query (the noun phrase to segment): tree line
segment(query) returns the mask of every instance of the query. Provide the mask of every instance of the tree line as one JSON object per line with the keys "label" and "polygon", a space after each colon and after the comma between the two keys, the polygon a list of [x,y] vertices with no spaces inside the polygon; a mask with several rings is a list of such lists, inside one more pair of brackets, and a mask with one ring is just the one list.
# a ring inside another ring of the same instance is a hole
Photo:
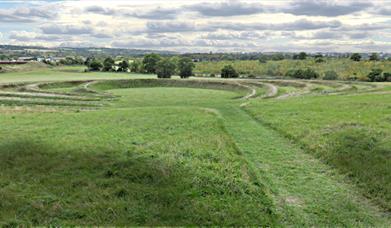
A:
{"label": "tree line", "polygon": [[177,74],[182,78],[187,78],[193,75],[193,70],[195,66],[191,58],[185,57],[163,57],[157,54],[146,54],[142,60],[137,59],[132,61],[126,60],[122,60],[117,65],[112,57],[108,57],[102,61],[92,57],[87,58],[84,64],[88,67],[88,71],[106,71],[129,72],[140,73],[157,74],[158,78],[170,78],[172,75]]}

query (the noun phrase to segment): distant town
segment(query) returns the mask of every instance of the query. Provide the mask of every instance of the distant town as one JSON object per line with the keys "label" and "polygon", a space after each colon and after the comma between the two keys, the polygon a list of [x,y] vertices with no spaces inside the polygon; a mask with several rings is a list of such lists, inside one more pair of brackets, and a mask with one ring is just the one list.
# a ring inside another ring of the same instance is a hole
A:
{"label": "distant town", "polygon": [[[170,51],[152,50],[125,49],[107,48],[65,48],[61,47],[57,48],[33,47],[29,46],[0,45],[0,64],[24,64],[30,62],[41,62],[53,64],[60,63],[68,58],[78,58],[79,61],[84,61],[91,56],[104,58],[108,56],[125,57],[140,57],[150,53],[156,53],[165,56],[183,55],[184,56],[189,57],[195,62],[211,61],[230,60],[258,60],[263,56],[267,56],[272,58],[287,59],[294,59],[296,54],[291,52],[245,52],[223,53],[215,53],[211,52],[207,53],[179,53]],[[318,56],[334,58],[348,58],[353,53],[327,52],[318,52],[314,53],[306,53],[310,56]],[[386,60],[391,59],[391,53],[383,53],[381,52],[377,54],[380,60]],[[363,60],[369,60],[371,53],[359,53]]]}

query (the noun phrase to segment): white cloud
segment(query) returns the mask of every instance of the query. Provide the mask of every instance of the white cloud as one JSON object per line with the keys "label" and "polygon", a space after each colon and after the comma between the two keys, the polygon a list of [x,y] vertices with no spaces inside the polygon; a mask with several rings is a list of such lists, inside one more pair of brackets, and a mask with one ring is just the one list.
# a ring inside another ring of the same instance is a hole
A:
{"label": "white cloud", "polygon": [[49,46],[109,46],[123,48],[163,49],[185,51],[263,51],[322,50],[331,51],[367,49],[367,51],[379,50],[390,51],[391,35],[391,20],[388,13],[391,8],[391,4],[385,0],[372,3],[361,1],[312,0],[306,1],[277,1],[235,0],[208,1],[200,0],[169,0],[165,1],[153,0],[144,1],[128,0],[114,0],[112,1],[64,1],[52,3],[35,1],[11,4],[9,8],[0,9],[0,35],[3,34],[2,42],[6,43],[41,44]]}

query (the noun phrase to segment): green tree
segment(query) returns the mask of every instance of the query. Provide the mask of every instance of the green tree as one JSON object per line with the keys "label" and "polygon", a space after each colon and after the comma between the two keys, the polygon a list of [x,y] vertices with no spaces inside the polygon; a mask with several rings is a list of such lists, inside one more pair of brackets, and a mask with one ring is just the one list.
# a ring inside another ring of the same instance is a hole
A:
{"label": "green tree", "polygon": [[129,62],[126,60],[124,60],[120,62],[119,65],[118,71],[127,72],[127,71],[129,68]]}
{"label": "green tree", "polygon": [[268,59],[266,55],[261,55],[258,60],[259,60],[260,63],[266,63]]}
{"label": "green tree", "polygon": [[275,53],[277,54],[273,54],[271,57],[271,60],[275,61],[279,61],[284,59],[284,55],[281,53]]}
{"label": "green tree", "polygon": [[370,61],[378,61],[379,59],[379,55],[376,53],[372,53],[369,58]]}
{"label": "green tree", "polygon": [[130,71],[133,72],[140,73],[144,73],[144,70],[142,62],[138,60],[134,60],[130,65]]}
{"label": "green tree", "polygon": [[175,63],[168,58],[164,58],[160,60],[159,60],[156,65],[156,73],[159,79],[160,78],[171,78],[171,77],[175,72],[176,67]]}
{"label": "green tree", "polygon": [[356,61],[357,61],[357,62],[361,60],[362,57],[361,56],[359,53],[353,53],[350,58],[351,60]]}
{"label": "green tree", "polygon": [[307,54],[305,52],[301,52],[298,54],[298,58],[299,60],[303,60],[307,58]]}
{"label": "green tree", "polygon": [[89,58],[88,56],[84,62],[84,66],[85,64],[88,68],[89,67],[91,63],[94,59],[93,57],[89,56]]}
{"label": "green tree", "polygon": [[372,69],[372,70],[368,75],[368,77],[367,75],[369,81],[374,82],[380,82],[385,81],[385,79],[382,74],[383,71],[380,69]]}
{"label": "green tree", "polygon": [[304,70],[300,69],[296,69],[290,70],[286,73],[286,76],[293,77],[293,78],[306,79],[314,79],[319,77],[319,74],[317,72],[310,68],[308,68]]}
{"label": "green tree", "polygon": [[115,63],[114,59],[110,57],[109,57],[105,59],[103,63],[103,71],[110,71],[112,70]]}
{"label": "green tree", "polygon": [[89,70],[92,71],[100,71],[103,66],[102,63],[95,59],[93,59],[89,64]]}
{"label": "green tree", "polygon": [[323,79],[324,80],[337,80],[338,78],[338,74],[334,71],[326,71],[324,76]]}
{"label": "green tree", "polygon": [[229,65],[227,65],[223,67],[221,71],[221,77],[224,78],[235,78],[239,77],[239,75],[236,71],[233,66]]}
{"label": "green tree", "polygon": [[187,57],[183,57],[178,60],[178,66],[179,74],[181,78],[187,78],[191,76],[193,72],[193,68],[195,67],[195,64],[193,63],[191,58]]}
{"label": "green tree", "polygon": [[390,82],[391,80],[391,73],[387,72],[385,72],[383,73],[384,81],[386,81]]}
{"label": "green tree", "polygon": [[158,73],[156,72],[157,68],[157,63],[161,60],[161,56],[157,54],[153,53],[152,53],[144,56],[143,61],[143,66],[146,72],[149,73]]}

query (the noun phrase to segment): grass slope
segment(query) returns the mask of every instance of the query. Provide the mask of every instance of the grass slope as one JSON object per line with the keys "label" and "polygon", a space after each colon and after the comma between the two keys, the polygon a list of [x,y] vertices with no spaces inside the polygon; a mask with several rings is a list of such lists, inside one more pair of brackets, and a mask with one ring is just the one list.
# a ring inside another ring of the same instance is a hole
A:
{"label": "grass slope", "polygon": [[365,195],[374,198],[387,209],[391,210],[391,162],[390,157],[391,149],[391,111],[390,106],[391,94],[361,94],[359,95],[315,96],[307,96],[281,100],[255,101],[246,107],[257,119],[271,126],[292,139],[296,140],[311,152],[350,177],[358,185]]}
{"label": "grass slope", "polygon": [[364,198],[359,196],[352,186],[344,183],[343,179],[331,169],[303,151],[273,130],[262,125],[245,112],[234,107],[220,109],[228,132],[232,135],[238,147],[248,159],[253,163],[255,168],[265,180],[269,180],[267,185],[272,190],[276,207],[281,219],[281,224],[285,226],[303,226],[307,227],[318,226],[381,226],[388,224],[386,219],[382,218],[382,213],[370,205]]}
{"label": "grass slope", "polygon": [[[390,226],[389,218],[365,199],[336,171],[305,152],[318,150],[310,144],[290,135],[289,130],[303,137],[312,130],[314,142],[323,143],[324,136],[315,137],[322,129],[323,124],[336,119],[315,115],[322,111],[321,104],[330,97],[337,97],[328,104],[331,117],[341,110],[331,105],[336,103],[351,111],[373,104],[371,99],[363,103],[347,105],[352,98],[366,95],[322,96],[321,92],[297,98],[275,99],[261,99],[262,95],[250,101],[238,98],[252,91],[270,93],[270,88],[259,86],[253,81],[228,81],[236,86],[185,80],[160,80],[106,81],[85,88],[85,83],[60,83],[44,85],[37,91],[42,94],[45,89],[63,92],[81,93],[80,88],[90,92],[91,87],[105,92],[94,97],[106,104],[98,109],[56,108],[57,99],[41,100],[47,103],[45,108],[20,101],[20,106],[5,108],[1,106],[0,124],[3,130],[0,134],[0,165],[3,169],[0,175],[0,217],[1,225],[233,225],[292,226]],[[375,144],[386,138],[388,127],[381,131],[381,124],[375,125],[369,111],[365,116],[369,123],[363,127],[369,127],[377,133]],[[333,84],[319,84],[306,82],[304,92],[318,87],[322,92],[342,88]],[[389,112],[384,100],[379,99],[375,105],[378,118],[383,118]],[[38,76],[35,71],[29,75],[16,77],[16,81],[46,80],[46,76]],[[301,86],[290,83],[284,86],[282,93],[300,91]],[[269,111],[274,109],[282,114],[291,129],[281,127],[276,113]],[[384,170],[384,158],[381,153],[374,161]],[[70,69],[62,69],[69,78],[80,76]],[[285,108],[301,111],[304,121]],[[360,156],[348,155],[362,163]],[[346,144],[340,143],[341,147],[336,151],[345,150]],[[342,119],[340,123],[345,124],[351,116]],[[297,105],[300,100],[308,102],[303,106]],[[336,139],[344,139],[345,133],[341,133]],[[75,104],[81,101],[63,100]],[[245,102],[246,111],[239,107]],[[371,156],[364,150],[360,155]],[[96,101],[83,101],[88,105]],[[359,185],[365,183],[364,179],[358,181]],[[388,144],[380,143],[387,150]],[[102,74],[90,74],[95,78]],[[387,94],[372,94],[377,97]],[[347,164],[346,169],[355,168]],[[306,145],[304,151],[299,145]],[[329,130],[327,136],[335,131]],[[377,198],[386,202],[382,196]],[[368,177],[373,173],[367,172]]]}
{"label": "grass slope", "polygon": [[0,84],[13,82],[13,83],[41,81],[59,81],[82,80],[105,79],[121,79],[144,78],[154,78],[154,75],[138,74],[123,73],[111,72],[83,72],[84,68],[78,67],[72,67],[50,68],[38,68],[30,71],[14,72],[4,73],[0,73]]}
{"label": "grass slope", "polygon": [[[144,106],[129,102],[129,106],[139,106],[139,108],[126,108],[76,113],[69,112],[49,113],[7,113],[1,115],[0,122],[3,131],[0,135],[0,165],[3,170],[0,175],[0,220],[2,224],[55,225],[95,224],[118,225],[174,225],[207,224],[236,225],[242,224],[255,225],[274,225],[277,220],[271,200],[254,177],[246,162],[237,152],[230,139],[222,129],[221,122],[213,115],[197,108],[185,107],[160,107],[171,103],[170,99],[187,94],[190,98],[200,94],[231,97],[231,92],[225,95],[223,91],[172,89],[165,88],[151,94],[151,89],[144,89],[143,94],[148,94],[156,100],[164,94],[172,95],[161,99],[159,107],[149,104],[147,99]],[[201,95],[200,100],[206,98]]]}

